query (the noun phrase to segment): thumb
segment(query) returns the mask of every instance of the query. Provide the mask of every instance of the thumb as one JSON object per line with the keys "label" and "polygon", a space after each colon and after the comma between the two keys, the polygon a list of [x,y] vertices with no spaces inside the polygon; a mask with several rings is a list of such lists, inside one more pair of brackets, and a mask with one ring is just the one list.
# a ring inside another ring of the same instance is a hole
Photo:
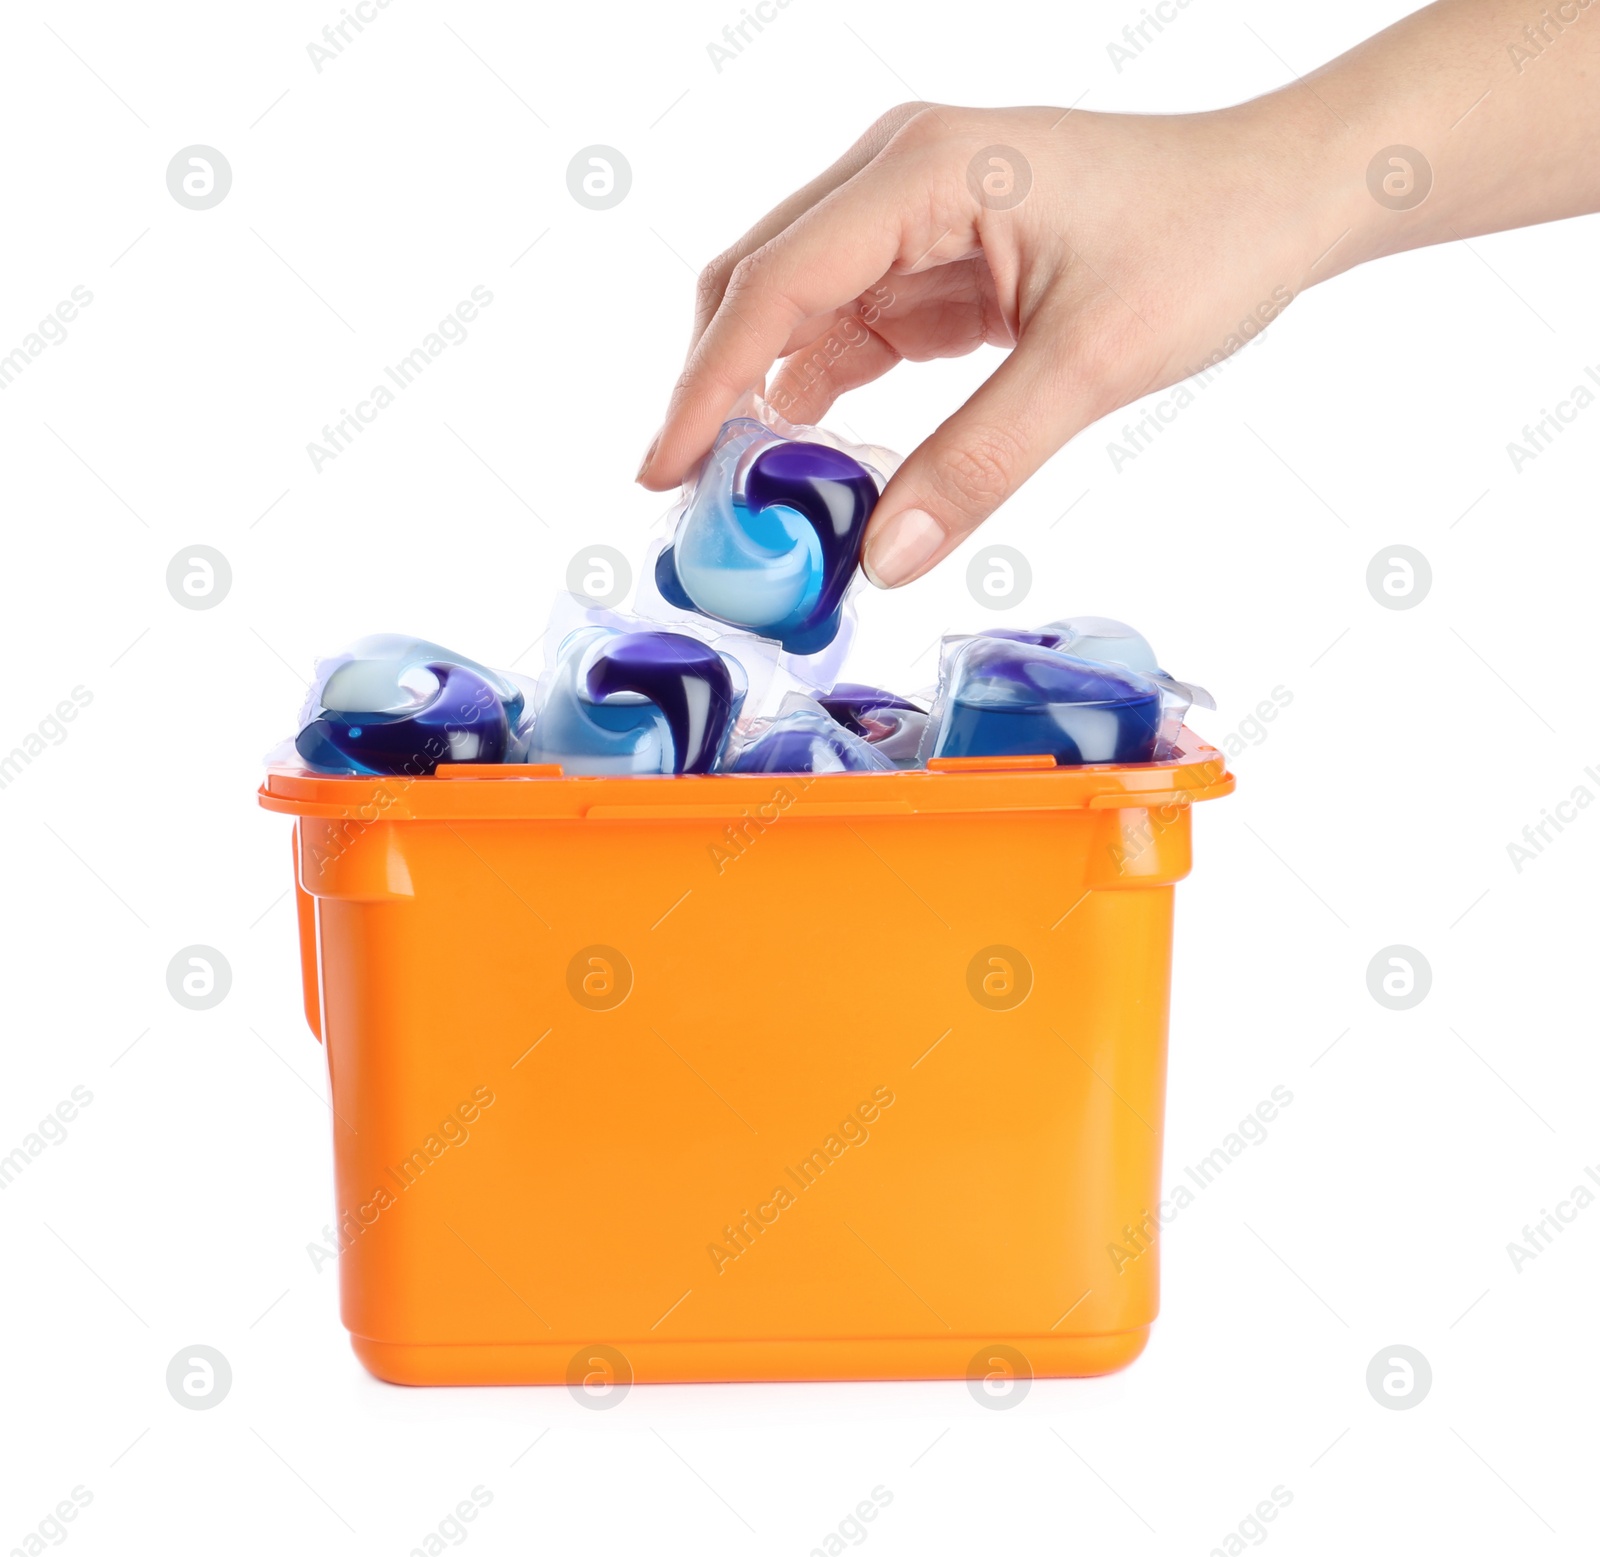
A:
{"label": "thumb", "polygon": [[904,462],[887,486],[868,525],[862,565],[872,583],[883,590],[899,587],[924,574],[964,540],[1066,441],[1103,411],[1092,407],[1090,387],[1072,369],[1060,333],[1039,330],[1025,335],[993,375]]}

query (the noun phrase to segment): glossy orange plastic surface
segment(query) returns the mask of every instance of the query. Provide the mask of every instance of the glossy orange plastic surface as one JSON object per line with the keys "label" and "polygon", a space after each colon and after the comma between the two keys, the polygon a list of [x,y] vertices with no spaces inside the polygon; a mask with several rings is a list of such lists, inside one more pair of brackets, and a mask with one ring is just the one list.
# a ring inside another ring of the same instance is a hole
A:
{"label": "glossy orange plastic surface", "polygon": [[343,1317],[362,1362],[380,1378],[409,1383],[560,1383],[601,1373],[643,1381],[1087,1375],[1120,1368],[1141,1352],[1157,1310],[1159,1253],[1148,1230],[1159,1195],[1174,883],[1190,870],[1191,803],[1232,791],[1222,757],[1186,733],[1174,763],[1056,770],[1033,759],[948,765],[942,771],[789,777],[565,778],[548,768],[446,768],[428,779],[359,779],[272,772],[260,804],[296,817],[297,887],[308,1020],[325,1042],[332,1092]]}

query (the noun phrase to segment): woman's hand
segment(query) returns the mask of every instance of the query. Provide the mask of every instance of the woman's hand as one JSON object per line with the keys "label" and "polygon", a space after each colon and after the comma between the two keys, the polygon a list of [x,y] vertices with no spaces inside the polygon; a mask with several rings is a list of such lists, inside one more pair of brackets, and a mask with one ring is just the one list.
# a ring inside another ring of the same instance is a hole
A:
{"label": "woman's hand", "polygon": [[881,498],[867,532],[864,566],[875,584],[895,588],[931,569],[1076,432],[1119,407],[1216,363],[1253,337],[1305,287],[1366,259],[1408,247],[1594,209],[1600,204],[1600,161],[1591,154],[1600,108],[1600,20],[1584,17],[1523,60],[1505,42],[1520,38],[1515,0],[1441,0],[1308,78],[1253,102],[1214,113],[1166,117],[1106,115],[1046,107],[987,111],[911,103],[885,116],[834,166],[771,213],[703,273],[689,358],[638,478],[653,490],[674,486],[709,446],[730,408],[782,361],[767,398],[791,421],[816,422],[844,391],[877,378],[899,362],[965,354],[986,341],[1013,348],[997,371],[908,458]]}
{"label": "woman's hand", "polygon": [[1339,230],[1322,235],[1305,220],[1285,161],[1252,151],[1245,127],[1222,115],[1176,118],[1112,117],[1045,108],[979,111],[908,104],[881,121],[829,173],[781,207],[706,271],[688,364],[640,478],[650,488],[673,486],[708,445],[732,404],[784,359],[767,398],[789,420],[815,423],[844,391],[881,376],[898,363],[966,354],[985,342],[1014,348],[986,384],[907,459],[876,507],[864,554],[869,578],[884,588],[907,583],[941,560],[1075,432],[1107,413],[1227,355],[1280,311],[1300,285],[1307,263]]}

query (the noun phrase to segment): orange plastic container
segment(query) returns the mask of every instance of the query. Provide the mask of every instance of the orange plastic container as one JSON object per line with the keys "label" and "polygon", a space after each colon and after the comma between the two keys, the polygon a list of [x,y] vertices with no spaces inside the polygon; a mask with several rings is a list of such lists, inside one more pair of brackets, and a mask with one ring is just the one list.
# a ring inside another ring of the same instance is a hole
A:
{"label": "orange plastic container", "polygon": [[362,779],[271,773],[260,804],[293,817],[306,1016],[327,1049],[333,1109],[343,1317],[360,1360],[379,1378],[415,1384],[556,1383],[607,1370],[642,1381],[971,1377],[1009,1370],[1045,1376],[1103,1374],[1139,1355],[1158,1307],[1158,1259],[1147,1220],[1158,1202],[1174,884],[1190,870],[1191,804],[1233,790],[1222,756],[1185,732],[1174,763],[1056,769],[1049,758],[952,760],[931,771],[809,777],[564,778],[556,768],[445,767],[428,779]]}

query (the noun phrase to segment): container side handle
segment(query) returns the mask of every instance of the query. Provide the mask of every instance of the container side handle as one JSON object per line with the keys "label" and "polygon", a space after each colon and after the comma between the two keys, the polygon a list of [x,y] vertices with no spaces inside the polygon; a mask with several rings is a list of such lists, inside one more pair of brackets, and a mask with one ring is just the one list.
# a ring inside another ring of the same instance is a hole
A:
{"label": "container side handle", "polygon": [[292,836],[294,883],[302,975],[303,1006],[308,1025],[318,1041],[322,1041],[318,971],[315,898],[305,890],[300,881],[301,854],[299,825],[297,821]]}

